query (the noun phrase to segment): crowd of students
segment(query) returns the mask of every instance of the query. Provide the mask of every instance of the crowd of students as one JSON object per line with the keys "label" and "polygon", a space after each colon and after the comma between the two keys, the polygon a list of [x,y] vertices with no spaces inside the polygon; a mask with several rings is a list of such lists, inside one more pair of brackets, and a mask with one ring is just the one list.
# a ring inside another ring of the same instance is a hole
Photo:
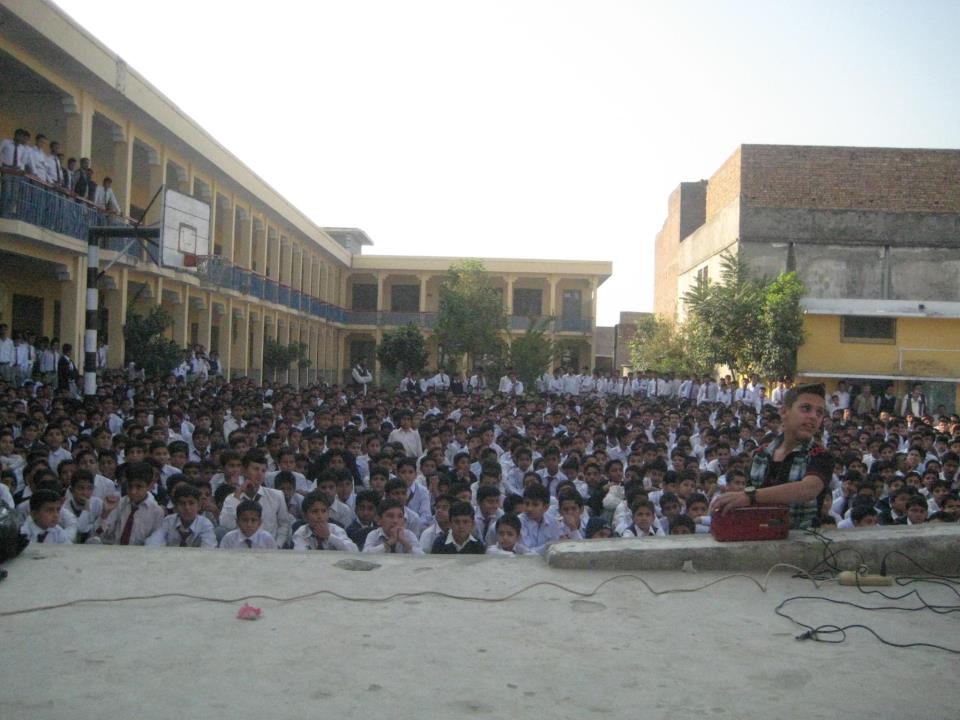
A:
{"label": "crowd of students", "polygon": [[121,209],[112,187],[112,179],[105,176],[100,184],[96,182],[93,169],[89,158],[66,157],[58,141],[50,141],[42,132],[33,136],[29,130],[20,128],[15,130],[13,138],[7,138],[0,141],[0,165],[5,171],[22,174],[53,189],[90,203],[102,211],[119,215]]}
{"label": "crowd of students", "polygon": [[[728,493],[744,493],[762,449],[778,438],[787,407],[797,399],[786,380],[758,407],[761,382],[745,378],[739,398],[727,404],[699,391],[711,378],[667,395],[653,376],[630,395],[600,392],[596,385],[541,386],[538,393],[452,391],[443,387],[386,390],[364,383],[303,388],[187,374],[152,383],[126,374],[105,372],[96,398],[79,399],[70,388],[31,379],[18,385],[0,378],[0,500],[21,515],[23,535],[29,542],[358,551],[369,553],[480,553],[506,555],[542,553],[551,542],[602,537],[646,537],[709,532],[712,508],[730,504]],[[914,413],[926,402],[919,385],[893,411],[857,401],[869,389],[841,396],[824,418],[816,439],[827,455],[823,492],[803,525],[823,528],[958,522],[960,417]]]}

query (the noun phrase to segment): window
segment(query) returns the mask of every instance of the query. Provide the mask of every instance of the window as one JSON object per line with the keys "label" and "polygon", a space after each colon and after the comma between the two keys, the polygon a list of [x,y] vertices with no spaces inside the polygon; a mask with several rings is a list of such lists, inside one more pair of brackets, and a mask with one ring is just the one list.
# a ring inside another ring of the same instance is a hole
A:
{"label": "window", "polygon": [[542,315],[542,291],[539,289],[532,289],[516,288],[513,292],[513,314],[517,316],[528,317],[536,317]]}
{"label": "window", "polygon": [[352,286],[352,309],[362,311],[377,311],[377,285],[373,284],[357,283]]}
{"label": "window", "polygon": [[698,272],[696,274],[698,284],[706,284],[709,280],[709,266],[705,266],[696,271]]}
{"label": "window", "polygon": [[391,310],[394,312],[419,312],[420,289],[419,285],[393,285],[391,288]]}
{"label": "window", "polygon": [[894,343],[896,339],[896,318],[864,316],[841,316],[841,337],[843,341],[852,342]]}

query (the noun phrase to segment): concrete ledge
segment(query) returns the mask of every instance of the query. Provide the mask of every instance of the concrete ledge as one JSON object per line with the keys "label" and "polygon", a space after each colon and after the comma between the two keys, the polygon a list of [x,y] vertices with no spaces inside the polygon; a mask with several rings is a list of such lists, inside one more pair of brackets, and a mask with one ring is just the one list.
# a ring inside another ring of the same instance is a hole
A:
{"label": "concrete ledge", "polygon": [[[634,538],[560,542],[549,546],[546,556],[547,563],[554,568],[617,570],[680,570],[687,560],[698,570],[731,571],[763,571],[780,562],[813,569],[823,558],[824,546],[814,535],[792,530],[788,540],[751,542],[716,542],[711,535],[701,534],[671,537],[638,539]],[[904,553],[934,573],[946,575],[960,575],[960,525],[936,523],[917,527],[878,528],[829,531],[822,533],[833,541],[830,550],[838,554],[834,561],[843,569],[856,569],[861,561],[858,552],[871,572],[878,572],[884,556],[894,550]],[[923,572],[903,556],[895,555],[888,558],[887,571],[892,574],[919,575]]]}

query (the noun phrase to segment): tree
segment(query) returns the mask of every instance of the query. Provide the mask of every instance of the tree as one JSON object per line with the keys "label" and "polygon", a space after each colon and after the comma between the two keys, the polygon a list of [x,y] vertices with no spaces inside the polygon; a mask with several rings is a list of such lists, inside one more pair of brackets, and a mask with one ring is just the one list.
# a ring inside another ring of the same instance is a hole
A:
{"label": "tree", "polygon": [[734,374],[753,373],[766,377],[792,375],[795,370],[797,349],[803,342],[803,318],[800,303],[804,288],[795,273],[784,273],[772,280],[752,278],[746,263],[737,255],[726,253],[721,256],[722,269],[720,283],[701,280],[683,296],[688,312],[684,331],[691,348],[712,365],[727,365]]}
{"label": "tree", "polygon": [[393,375],[404,375],[409,369],[418,374],[426,367],[428,356],[425,339],[419,327],[411,323],[393,330],[384,332],[382,339],[376,350],[378,360],[385,371]]}
{"label": "tree", "polygon": [[443,356],[459,357],[466,354],[472,364],[488,354],[495,354],[501,342],[501,333],[507,329],[507,320],[501,295],[491,282],[481,261],[469,259],[450,267],[439,289],[439,310],[434,333]]}
{"label": "tree", "polygon": [[546,319],[538,320],[531,318],[529,326],[523,335],[513,340],[507,352],[507,366],[513,367],[524,386],[529,391],[533,391],[537,379],[549,365],[559,354],[559,349],[557,345],[548,335],[547,328],[550,321]]}
{"label": "tree", "polygon": [[135,363],[138,368],[143,370],[147,379],[161,379],[167,377],[181,361],[183,356],[183,349],[163,334],[173,324],[173,318],[159,305],[153,307],[145,316],[139,314],[128,308],[125,324],[123,330],[126,352],[126,361]]}
{"label": "tree", "polygon": [[709,371],[712,364],[706,358],[702,342],[691,336],[691,328],[686,324],[677,323],[671,320],[651,316],[640,318],[637,324],[636,333],[630,345],[631,361],[634,368],[638,370],[685,375],[694,374],[698,376]]}
{"label": "tree", "polygon": [[275,378],[277,373],[289,372],[290,366],[296,363],[298,368],[305,368],[310,366],[311,362],[307,357],[309,350],[307,344],[300,342],[296,342],[284,345],[276,340],[268,338],[264,341],[263,352],[263,362],[264,370],[270,372],[271,376]]}

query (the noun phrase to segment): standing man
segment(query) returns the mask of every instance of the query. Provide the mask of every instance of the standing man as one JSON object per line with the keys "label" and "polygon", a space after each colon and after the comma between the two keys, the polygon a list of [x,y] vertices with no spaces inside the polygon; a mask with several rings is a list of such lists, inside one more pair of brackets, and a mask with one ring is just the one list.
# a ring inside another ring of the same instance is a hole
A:
{"label": "standing man", "polygon": [[824,389],[822,385],[800,385],[787,391],[780,411],[781,433],[769,444],[756,452],[750,471],[750,485],[742,492],[726,492],[715,500],[716,511],[726,512],[737,507],[778,504],[790,506],[791,527],[795,529],[807,528],[817,515],[824,494],[829,493],[833,466],[832,456],[815,442],[815,435],[820,430],[826,413]]}
{"label": "standing man", "polygon": [[366,365],[364,360],[361,359],[354,367],[352,370],[352,377],[356,386],[362,390],[362,395],[366,396],[368,384],[373,381],[373,377]]}
{"label": "standing man", "polygon": [[15,345],[8,332],[8,326],[5,324],[0,324],[0,378],[9,384],[13,384],[14,378],[15,349]]}
{"label": "standing man", "polygon": [[928,407],[925,395],[922,391],[922,383],[913,383],[911,392],[905,395],[901,403],[900,415],[905,416],[909,414],[916,418],[920,418],[928,414]]}

